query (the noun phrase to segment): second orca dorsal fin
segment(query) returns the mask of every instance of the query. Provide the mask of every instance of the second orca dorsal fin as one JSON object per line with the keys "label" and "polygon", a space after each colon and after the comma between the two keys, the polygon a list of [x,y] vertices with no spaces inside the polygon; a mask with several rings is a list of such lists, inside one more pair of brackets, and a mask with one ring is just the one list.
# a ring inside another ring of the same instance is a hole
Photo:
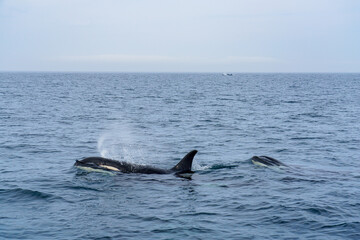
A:
{"label": "second orca dorsal fin", "polygon": [[199,151],[195,150],[193,150],[183,157],[183,158],[176,166],[171,169],[172,171],[177,172],[186,172],[191,171],[193,159],[196,154]]}

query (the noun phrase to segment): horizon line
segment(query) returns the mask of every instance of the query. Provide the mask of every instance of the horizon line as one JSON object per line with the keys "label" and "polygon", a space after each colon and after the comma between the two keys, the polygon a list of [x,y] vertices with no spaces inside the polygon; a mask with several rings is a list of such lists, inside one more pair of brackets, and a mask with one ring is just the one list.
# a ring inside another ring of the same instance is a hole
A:
{"label": "horizon line", "polygon": [[316,71],[302,71],[304,72],[296,71],[273,71],[275,72],[261,71],[256,72],[248,71],[250,72],[242,71],[207,71],[209,72],[203,71],[84,71],[78,70],[74,71],[64,70],[0,70],[0,73],[135,73],[140,74],[138,73],[149,74],[157,74],[161,73],[168,74],[177,74],[181,73],[190,74],[221,74],[225,73],[238,74],[360,74],[360,72],[336,72]]}

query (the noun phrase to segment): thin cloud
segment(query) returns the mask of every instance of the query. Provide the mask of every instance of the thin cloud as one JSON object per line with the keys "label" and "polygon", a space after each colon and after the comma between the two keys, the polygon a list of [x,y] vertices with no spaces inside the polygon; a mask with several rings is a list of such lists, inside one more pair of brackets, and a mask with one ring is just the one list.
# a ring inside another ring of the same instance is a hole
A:
{"label": "thin cloud", "polygon": [[55,58],[54,60],[69,62],[129,62],[134,63],[139,62],[143,63],[150,62],[176,61],[176,58],[169,57],[165,56],[149,55],[132,55],[110,54],[101,54],[99,55],[95,55],[73,56],[63,56]]}
{"label": "thin cloud", "polygon": [[93,62],[104,63],[108,62],[115,63],[183,63],[206,64],[225,64],[248,63],[270,63],[279,62],[279,60],[275,58],[271,57],[259,56],[231,56],[215,58],[209,57],[174,57],[170,56],[150,55],[134,55],[112,54],[102,54],[98,55],[94,55],[72,56],[63,56],[57,57],[51,60],[65,62],[76,62],[80,63]]}
{"label": "thin cloud", "polygon": [[247,57],[235,56],[230,56],[223,59],[223,60],[226,64],[226,62],[233,63],[270,63],[279,62],[279,60],[275,58],[271,57],[259,56],[251,56]]}

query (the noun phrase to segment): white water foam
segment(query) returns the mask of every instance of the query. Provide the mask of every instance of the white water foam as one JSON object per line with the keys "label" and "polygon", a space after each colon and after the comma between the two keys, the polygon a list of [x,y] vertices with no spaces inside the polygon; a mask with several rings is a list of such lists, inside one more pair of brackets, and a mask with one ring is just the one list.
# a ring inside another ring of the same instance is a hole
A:
{"label": "white water foam", "polygon": [[192,166],[192,171],[200,171],[205,170],[211,167],[206,165],[204,166],[200,165],[194,158]]}

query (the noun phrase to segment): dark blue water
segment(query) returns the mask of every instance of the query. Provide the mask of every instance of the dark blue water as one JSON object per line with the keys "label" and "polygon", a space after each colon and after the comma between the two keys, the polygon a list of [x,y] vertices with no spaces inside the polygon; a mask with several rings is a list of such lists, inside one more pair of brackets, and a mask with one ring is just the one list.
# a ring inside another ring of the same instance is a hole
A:
{"label": "dark blue water", "polygon": [[[216,74],[29,73],[0,73],[0,239],[360,239],[360,74],[235,74],[229,77]],[[148,164],[163,168],[171,168],[191,149],[199,149],[193,167],[196,171],[191,180],[169,175],[152,175],[87,172],[73,167],[75,160],[90,156],[102,156],[140,164]],[[287,170],[276,170],[253,165],[249,159],[254,155],[269,155],[292,167]]]}

